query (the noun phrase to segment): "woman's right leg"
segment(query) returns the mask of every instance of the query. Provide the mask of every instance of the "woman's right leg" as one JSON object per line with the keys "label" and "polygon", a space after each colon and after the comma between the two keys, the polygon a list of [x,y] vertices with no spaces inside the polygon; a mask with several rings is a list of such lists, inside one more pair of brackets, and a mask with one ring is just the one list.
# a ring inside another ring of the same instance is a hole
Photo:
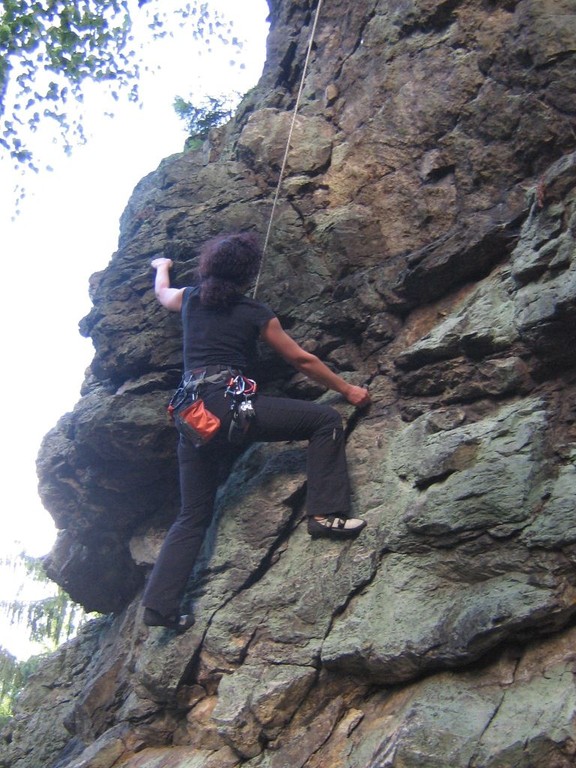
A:
{"label": "woman's right leg", "polygon": [[307,512],[309,516],[337,515],[346,518],[350,515],[350,488],[345,448],[345,436],[340,414],[332,407],[307,401],[258,395],[254,402],[256,416],[250,427],[249,435],[252,440],[259,441],[308,440],[309,444],[307,458]]}

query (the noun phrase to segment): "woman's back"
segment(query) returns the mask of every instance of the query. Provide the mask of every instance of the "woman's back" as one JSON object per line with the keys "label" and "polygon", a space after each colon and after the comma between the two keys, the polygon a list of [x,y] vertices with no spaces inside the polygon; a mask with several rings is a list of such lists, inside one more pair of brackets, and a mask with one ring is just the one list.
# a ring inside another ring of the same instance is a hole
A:
{"label": "woman's back", "polygon": [[200,292],[197,287],[185,288],[182,305],[182,315],[184,338],[184,367],[186,372],[210,365],[229,365],[234,368],[249,372],[255,365],[257,343],[262,327],[275,315],[269,307],[241,294],[230,305],[223,307],[204,306],[200,300]]}

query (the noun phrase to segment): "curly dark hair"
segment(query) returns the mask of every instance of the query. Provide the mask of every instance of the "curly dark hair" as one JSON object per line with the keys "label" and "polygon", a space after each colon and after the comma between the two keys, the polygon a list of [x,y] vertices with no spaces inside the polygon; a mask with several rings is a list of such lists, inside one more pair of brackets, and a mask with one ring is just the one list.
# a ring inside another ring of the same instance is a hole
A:
{"label": "curly dark hair", "polygon": [[233,303],[244,291],[249,283],[257,276],[262,258],[262,253],[256,234],[247,232],[240,232],[216,237],[206,242],[200,250],[198,272],[200,280],[200,301],[204,306],[225,307]]}

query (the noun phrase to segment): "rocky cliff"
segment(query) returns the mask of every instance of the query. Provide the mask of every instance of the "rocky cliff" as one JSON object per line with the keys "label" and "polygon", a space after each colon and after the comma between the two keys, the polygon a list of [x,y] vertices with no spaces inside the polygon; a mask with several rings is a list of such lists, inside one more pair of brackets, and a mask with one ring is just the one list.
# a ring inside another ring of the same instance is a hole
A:
{"label": "rocky cliff", "polygon": [[346,417],[355,508],[370,524],[356,542],[311,541],[302,525],[305,445],[252,446],[219,497],[218,518],[189,586],[197,622],[184,636],[142,626],[138,597],[166,527],[178,509],[174,432],[164,416],[166,402],[180,375],[179,321],[154,302],[150,259],[162,254],[176,261],[176,285],[186,284],[193,272],[198,244],[214,234],[247,226],[266,233],[316,6],[307,0],[270,0],[271,25],[264,76],[231,121],[200,148],[167,159],[137,186],[122,218],[118,251],[90,285],[93,309],[80,325],[96,349],[80,401],[45,438],[38,460],[41,494],[61,533],[46,564],[49,575],[88,609],[105,614],[52,656],[24,690],[15,719],[3,735],[0,765],[13,768],[387,768],[563,768],[576,764],[576,511],[575,496],[576,190],[576,10],[573,0],[333,0],[322,6],[258,297],[275,307],[284,324],[300,342],[354,382],[370,382],[374,403],[359,414],[301,379],[270,355],[262,355],[261,387],[299,397],[331,399]]}

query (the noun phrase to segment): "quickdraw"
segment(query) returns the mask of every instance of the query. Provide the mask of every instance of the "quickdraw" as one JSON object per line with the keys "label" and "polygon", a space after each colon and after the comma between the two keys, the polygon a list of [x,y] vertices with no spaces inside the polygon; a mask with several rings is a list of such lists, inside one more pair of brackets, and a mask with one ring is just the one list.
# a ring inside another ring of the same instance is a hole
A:
{"label": "quickdraw", "polygon": [[169,402],[168,409],[169,415],[173,416],[174,412],[185,403],[189,404],[199,398],[198,389],[199,382],[189,379],[185,381],[182,381]]}
{"label": "quickdraw", "polygon": [[238,375],[230,379],[226,391],[226,396],[231,396],[235,399],[248,399],[256,394],[257,388],[256,382],[241,375]]}
{"label": "quickdraw", "polygon": [[241,375],[230,378],[225,394],[226,397],[231,397],[232,401],[231,405],[232,417],[228,434],[228,440],[232,443],[241,443],[249,429],[250,423],[256,414],[254,407],[251,400],[255,395],[257,391],[257,386],[256,382]]}

